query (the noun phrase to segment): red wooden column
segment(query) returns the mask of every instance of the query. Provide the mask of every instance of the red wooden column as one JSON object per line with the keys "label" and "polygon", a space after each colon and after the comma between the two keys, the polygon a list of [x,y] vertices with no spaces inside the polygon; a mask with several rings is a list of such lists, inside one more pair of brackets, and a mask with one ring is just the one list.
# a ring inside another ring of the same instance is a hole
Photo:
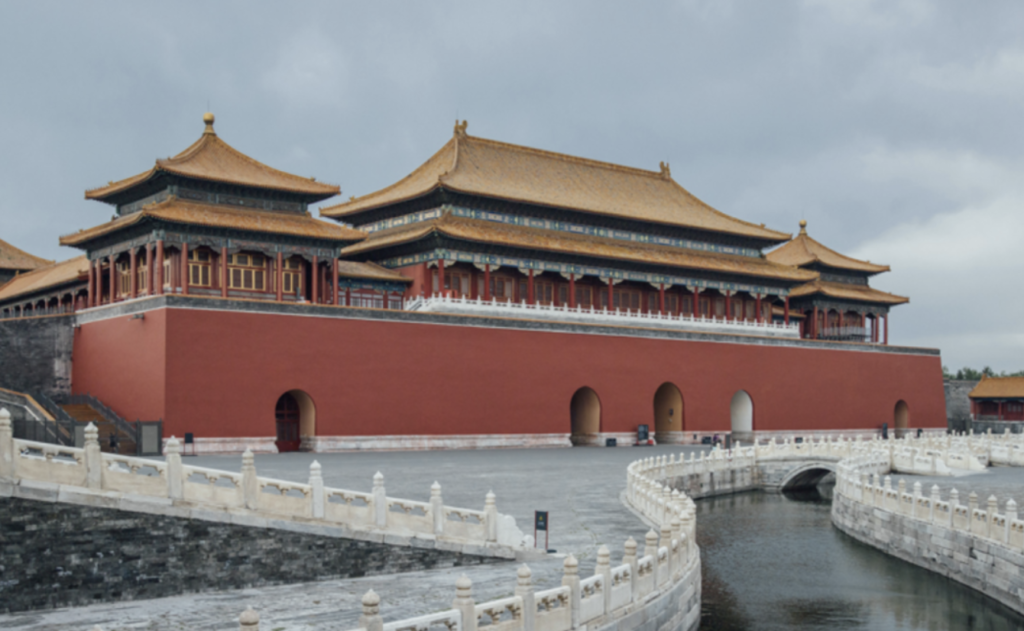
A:
{"label": "red wooden column", "polygon": [[760,324],[763,320],[762,309],[762,294],[758,293],[756,296],[756,316],[755,321]]}
{"label": "red wooden column", "polygon": [[664,316],[665,312],[665,286],[662,282],[659,287],[659,314]]}
{"label": "red wooden column", "polygon": [[614,299],[613,280],[610,275],[608,282],[607,298],[608,302],[607,307],[608,311],[612,311],[614,308]]}
{"label": "red wooden column", "polygon": [[311,290],[311,302],[314,304],[318,303],[319,291],[319,259],[317,255],[312,256],[311,272],[310,276],[312,285]]}
{"label": "red wooden column", "polygon": [[725,319],[728,323],[732,318],[731,311],[731,303],[732,291],[724,291],[726,297],[725,304]]}
{"label": "red wooden column", "polygon": [[700,292],[700,288],[695,286],[692,291],[693,299],[693,310],[691,316],[695,318],[701,316],[700,307],[700,300],[699,296]]}
{"label": "red wooden column", "polygon": [[575,273],[570,273],[569,278],[569,308],[576,308],[577,304],[576,302],[575,281]]}
{"label": "red wooden column", "polygon": [[1003,411],[1004,401],[998,401],[997,404],[997,417],[999,421],[1003,421]]}
{"label": "red wooden column", "polygon": [[531,305],[535,304],[534,277],[534,270],[529,268],[528,272],[527,287],[527,303]]}
{"label": "red wooden column", "polygon": [[220,264],[219,268],[220,276],[221,294],[222,298],[228,298],[228,266],[229,256],[227,247],[222,247],[221,250],[219,260]]}
{"label": "red wooden column", "polygon": [[491,299],[490,278],[490,264],[485,264],[484,277],[484,292],[483,299],[488,301]]}
{"label": "red wooden column", "polygon": [[111,255],[109,258],[109,263],[110,269],[109,268],[110,296],[109,301],[112,305],[116,300],[116,289],[117,291],[115,256]]}
{"label": "red wooden column", "polygon": [[332,288],[333,303],[336,307],[340,305],[339,276],[339,261],[336,257],[331,259],[332,271],[332,278],[331,276]]}
{"label": "red wooden column", "polygon": [[275,280],[276,286],[276,300],[279,302],[283,301],[283,278],[284,264],[283,253],[279,251],[276,258]]}
{"label": "red wooden column", "polygon": [[146,265],[147,269],[146,274],[146,295],[154,295],[154,267],[153,244],[146,244]]}
{"label": "red wooden column", "polygon": [[87,296],[87,306],[90,307],[94,306],[94,297],[96,292],[95,287],[95,267],[94,262],[90,260],[88,263],[88,273]]}
{"label": "red wooden column", "polygon": [[842,311],[838,311],[838,328],[837,335],[841,335],[841,331],[843,327],[844,323],[844,315]]}
{"label": "red wooden column", "polygon": [[888,328],[889,330],[888,321],[888,313],[884,317],[884,345],[888,345]]}
{"label": "red wooden column", "polygon": [[345,306],[350,306],[352,305],[351,296],[351,290],[350,288],[346,288],[345,295]]}
{"label": "red wooden column", "polygon": [[130,298],[134,299],[138,296],[137,275],[137,256],[136,251],[133,247],[130,251]]}
{"label": "red wooden column", "polygon": [[181,293],[184,295],[189,295],[189,252],[187,243],[183,242],[181,246]]}
{"label": "red wooden column", "polygon": [[817,339],[818,335],[818,315],[819,311],[816,305],[813,310],[813,316],[811,328],[811,339]]}
{"label": "red wooden column", "polygon": [[163,240],[157,240],[156,253],[155,276],[154,289],[156,295],[162,295],[164,290],[164,247]]}
{"label": "red wooden column", "polygon": [[784,322],[787,326],[790,322],[789,299],[788,295],[784,297]]}
{"label": "red wooden column", "polygon": [[444,262],[444,258],[440,258],[437,260],[438,276],[438,295],[445,295]]}

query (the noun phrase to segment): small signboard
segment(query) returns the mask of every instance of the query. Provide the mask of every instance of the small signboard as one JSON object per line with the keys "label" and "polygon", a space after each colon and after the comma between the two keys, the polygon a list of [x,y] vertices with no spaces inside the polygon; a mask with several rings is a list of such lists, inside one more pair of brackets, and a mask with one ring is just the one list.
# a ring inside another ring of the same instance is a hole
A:
{"label": "small signboard", "polygon": [[549,545],[549,515],[548,511],[535,511],[534,530],[534,538],[535,548],[537,545],[537,531],[545,531],[545,545],[544,549],[547,550]]}

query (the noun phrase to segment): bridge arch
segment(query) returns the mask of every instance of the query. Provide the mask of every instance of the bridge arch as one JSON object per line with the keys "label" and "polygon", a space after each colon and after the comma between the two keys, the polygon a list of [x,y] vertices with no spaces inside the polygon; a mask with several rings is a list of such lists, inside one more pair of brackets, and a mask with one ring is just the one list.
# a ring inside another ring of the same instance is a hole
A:
{"label": "bridge arch", "polygon": [[835,473],[835,463],[827,462],[809,462],[795,468],[786,474],[779,487],[780,492],[781,491],[815,488],[826,475]]}

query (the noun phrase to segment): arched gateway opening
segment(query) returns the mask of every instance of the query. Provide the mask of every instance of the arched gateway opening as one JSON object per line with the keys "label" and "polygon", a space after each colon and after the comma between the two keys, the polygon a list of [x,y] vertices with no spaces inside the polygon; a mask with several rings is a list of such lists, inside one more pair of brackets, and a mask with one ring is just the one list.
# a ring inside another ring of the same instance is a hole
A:
{"label": "arched gateway opening", "polygon": [[309,449],[309,445],[304,445],[305,439],[310,439],[316,436],[315,417],[315,406],[310,396],[302,390],[292,390],[283,394],[278,400],[275,407],[276,435],[275,443],[279,452],[297,451],[303,448]]}
{"label": "arched gateway opening", "polygon": [[910,427],[909,423],[910,419],[909,406],[904,400],[899,400],[896,405],[894,411],[894,426],[896,434],[896,437],[902,437]]}
{"label": "arched gateway opening", "polygon": [[680,389],[670,382],[666,382],[657,389],[654,396],[654,421],[655,439],[660,444],[681,444],[683,440],[683,432],[685,427],[684,402]]}
{"label": "arched gateway opening", "polygon": [[739,390],[733,396],[730,404],[731,426],[732,435],[734,440],[742,440],[747,441],[752,440],[753,428],[753,412],[754,414],[753,402],[749,394],[743,390]]}
{"label": "arched gateway opening", "polygon": [[588,387],[582,387],[575,392],[572,398],[570,407],[571,425],[571,441],[574,446],[585,445],[598,445],[600,440],[601,410],[600,401],[595,391]]}

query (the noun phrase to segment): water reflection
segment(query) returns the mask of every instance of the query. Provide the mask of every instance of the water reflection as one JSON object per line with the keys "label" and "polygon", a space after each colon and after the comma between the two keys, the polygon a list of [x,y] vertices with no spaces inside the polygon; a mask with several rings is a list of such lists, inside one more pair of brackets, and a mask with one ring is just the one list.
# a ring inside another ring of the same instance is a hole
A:
{"label": "water reflection", "polygon": [[841,629],[958,631],[968,629],[999,631],[1024,628],[1024,618],[971,590],[945,578],[890,557],[856,541],[830,526],[831,485],[779,494],[754,492],[697,501],[698,542],[702,547],[703,585],[701,630]]}

